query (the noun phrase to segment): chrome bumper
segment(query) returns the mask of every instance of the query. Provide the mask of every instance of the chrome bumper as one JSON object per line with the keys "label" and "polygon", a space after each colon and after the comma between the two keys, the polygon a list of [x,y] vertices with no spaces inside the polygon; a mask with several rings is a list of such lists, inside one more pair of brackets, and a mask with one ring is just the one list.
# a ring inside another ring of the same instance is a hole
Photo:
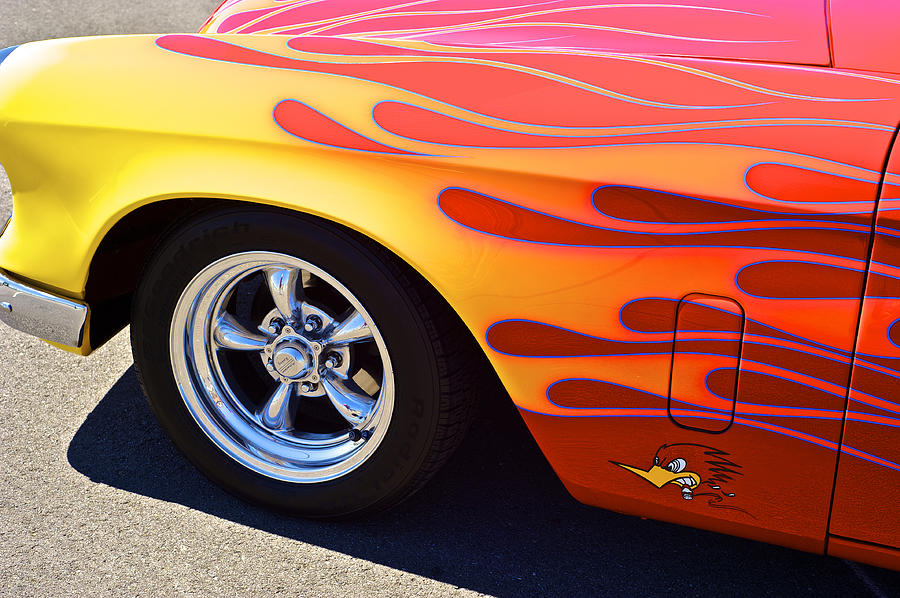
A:
{"label": "chrome bumper", "polygon": [[77,348],[82,344],[88,312],[88,307],[84,304],[50,294],[17,281],[0,269],[0,321],[13,328],[51,342]]}

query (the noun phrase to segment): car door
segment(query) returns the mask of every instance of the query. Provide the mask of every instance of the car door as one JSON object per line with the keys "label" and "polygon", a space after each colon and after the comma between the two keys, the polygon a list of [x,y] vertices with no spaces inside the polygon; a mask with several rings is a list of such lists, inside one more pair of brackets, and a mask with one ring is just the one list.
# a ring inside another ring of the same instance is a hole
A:
{"label": "car door", "polygon": [[900,518],[895,510],[900,503],[900,369],[900,149],[895,145],[888,164],[876,218],[876,231],[867,278],[838,469],[835,481],[834,499],[829,532],[834,536],[832,544],[844,546],[849,539],[900,549]]}
{"label": "car door", "polygon": [[[900,500],[900,306],[900,178],[900,146],[895,142],[886,166],[875,222],[875,234],[867,276],[838,467],[830,523],[829,553],[856,559],[864,549],[870,558],[881,558],[900,547],[900,520],[895,513]],[[831,3],[835,58],[837,67],[874,71],[873,76],[900,73],[900,6],[875,0],[836,0]]]}

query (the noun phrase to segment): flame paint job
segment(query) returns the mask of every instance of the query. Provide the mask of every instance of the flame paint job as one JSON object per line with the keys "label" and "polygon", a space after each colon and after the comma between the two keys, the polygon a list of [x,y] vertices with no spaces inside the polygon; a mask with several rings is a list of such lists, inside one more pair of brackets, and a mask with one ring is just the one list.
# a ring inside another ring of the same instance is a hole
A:
{"label": "flame paint job", "polygon": [[604,49],[636,53],[657,53],[751,59],[828,65],[824,4],[821,0],[756,0],[752,3],[715,0],[657,0],[653,2],[586,2],[574,0],[483,0],[472,2],[453,0],[396,1],[372,0],[246,0],[226,3],[202,31],[209,33],[226,33],[339,36],[423,41],[473,47],[546,47],[549,40],[559,47],[572,51]]}
{"label": "flame paint job", "polygon": [[[13,181],[17,216],[0,241],[0,265],[72,296],[82,295],[93,250],[120,216],[155,200],[185,197],[221,197],[300,209],[349,226],[382,243],[421,272],[445,296],[482,345],[549,461],[574,496],[589,504],[823,552],[830,531],[841,537],[900,547],[900,522],[884,525],[883,506],[900,501],[900,396],[900,301],[900,162],[883,171],[900,117],[900,74],[830,68],[829,32],[837,32],[834,58],[838,67],[861,38],[838,11],[826,26],[824,1],[715,1],[596,4],[552,0],[543,2],[227,0],[199,34],[49,42],[21,47],[0,69],[0,156]],[[617,462],[648,473],[662,444],[713,447],[741,465],[728,490],[741,498],[740,509],[724,509],[659,491]],[[53,237],[59,245],[44,248],[37,239]],[[70,89],[86,77],[95,85]]]}

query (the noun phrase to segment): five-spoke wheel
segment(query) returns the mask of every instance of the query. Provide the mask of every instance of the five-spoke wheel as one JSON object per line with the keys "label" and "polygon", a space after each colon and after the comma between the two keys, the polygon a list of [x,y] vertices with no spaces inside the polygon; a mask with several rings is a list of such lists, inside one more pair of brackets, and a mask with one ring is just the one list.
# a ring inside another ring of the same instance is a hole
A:
{"label": "five-spoke wheel", "polygon": [[[263,475],[290,481],[321,481],[344,474],[364,461],[377,447],[389,425],[394,403],[394,384],[390,358],[381,333],[360,301],[339,281],[319,267],[289,255],[271,252],[246,252],[227,256],[207,266],[186,286],[176,306],[171,329],[171,351],[175,379],[196,422],[210,438],[231,457]],[[257,375],[260,364],[269,375]],[[328,417],[327,406],[335,411]]]}
{"label": "five-spoke wheel", "polygon": [[336,517],[384,509],[411,494],[433,474],[462,437],[472,410],[469,344],[455,316],[428,286],[383,249],[339,227],[293,213],[241,208],[203,214],[175,229],[164,238],[146,266],[133,305],[132,340],[136,366],[149,402],[162,426],[185,455],[215,482],[241,497],[282,510],[313,517]]}

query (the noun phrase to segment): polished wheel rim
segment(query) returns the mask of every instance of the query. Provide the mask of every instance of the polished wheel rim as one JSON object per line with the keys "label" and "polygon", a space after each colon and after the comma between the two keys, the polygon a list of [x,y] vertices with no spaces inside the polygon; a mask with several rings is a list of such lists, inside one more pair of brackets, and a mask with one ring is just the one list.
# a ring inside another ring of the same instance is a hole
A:
{"label": "polished wheel rim", "polygon": [[342,476],[360,465],[373,454],[387,432],[394,406],[394,376],[386,346],[376,324],[362,304],[341,282],[317,266],[291,256],[272,252],[248,252],[228,256],[209,265],[188,284],[175,307],[170,333],[170,348],[174,377],[186,406],[204,433],[231,458],[255,472],[280,480],[302,483],[320,482]]}

